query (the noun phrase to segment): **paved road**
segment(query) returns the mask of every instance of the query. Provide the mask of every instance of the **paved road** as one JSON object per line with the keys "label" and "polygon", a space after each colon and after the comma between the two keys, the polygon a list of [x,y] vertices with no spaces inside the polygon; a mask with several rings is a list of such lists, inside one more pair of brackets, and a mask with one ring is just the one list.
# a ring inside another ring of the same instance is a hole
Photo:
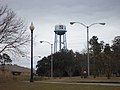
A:
{"label": "paved road", "polygon": [[120,86],[120,84],[118,83],[84,83],[86,82],[82,83],[76,83],[64,82],[53,82],[41,81],[35,81],[35,82],[48,83],[63,84],[84,84],[89,85],[87,84],[92,85],[101,85],[114,86]]}

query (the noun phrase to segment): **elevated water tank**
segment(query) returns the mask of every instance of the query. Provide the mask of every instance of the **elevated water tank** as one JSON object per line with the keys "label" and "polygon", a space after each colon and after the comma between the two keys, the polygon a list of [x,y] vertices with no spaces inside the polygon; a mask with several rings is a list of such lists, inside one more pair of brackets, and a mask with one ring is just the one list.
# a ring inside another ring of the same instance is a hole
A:
{"label": "elevated water tank", "polygon": [[55,31],[54,32],[58,35],[64,35],[66,33],[64,32],[68,32],[66,30],[66,26],[64,25],[55,25]]}

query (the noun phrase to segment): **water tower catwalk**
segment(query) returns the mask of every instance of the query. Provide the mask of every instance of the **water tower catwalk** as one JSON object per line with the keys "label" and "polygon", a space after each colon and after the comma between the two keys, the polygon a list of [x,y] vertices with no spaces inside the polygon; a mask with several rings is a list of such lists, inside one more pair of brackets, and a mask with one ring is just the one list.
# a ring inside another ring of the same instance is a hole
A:
{"label": "water tower catwalk", "polygon": [[[55,27],[55,32],[54,30],[55,34],[54,49],[54,52],[61,51],[61,49],[67,50],[67,43],[66,38],[66,34],[67,30],[66,32],[66,26],[64,25],[57,25]],[[59,45],[59,49],[58,47]]]}

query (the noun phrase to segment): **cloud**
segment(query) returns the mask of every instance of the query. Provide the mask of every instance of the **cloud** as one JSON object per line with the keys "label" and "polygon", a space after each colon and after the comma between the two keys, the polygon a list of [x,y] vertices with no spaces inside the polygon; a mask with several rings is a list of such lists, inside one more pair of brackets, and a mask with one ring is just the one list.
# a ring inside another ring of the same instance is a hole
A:
{"label": "cloud", "polygon": [[120,0],[89,0],[91,1],[85,0],[58,0],[60,1],[56,0],[30,0],[32,1],[27,0],[21,1],[23,0],[3,0],[3,2],[7,3],[10,7],[15,9],[16,11],[21,13],[21,14],[29,16],[27,15],[37,16],[38,14],[38,16],[43,18],[46,17],[44,18],[52,17],[50,18],[56,17],[54,18],[58,17],[58,18],[63,16],[64,17],[71,17],[75,16],[73,17],[77,17],[81,18],[79,17],[91,18],[92,16],[95,17],[102,17],[103,19],[103,15],[105,18],[115,15],[118,16],[120,13],[119,14],[120,9],[119,2],[120,4]]}

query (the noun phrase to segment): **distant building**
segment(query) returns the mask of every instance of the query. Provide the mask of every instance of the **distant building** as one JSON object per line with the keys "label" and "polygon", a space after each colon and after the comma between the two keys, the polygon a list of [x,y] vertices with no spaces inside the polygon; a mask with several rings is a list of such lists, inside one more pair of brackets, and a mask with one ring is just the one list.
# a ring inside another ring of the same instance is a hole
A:
{"label": "distant building", "polygon": [[[16,65],[8,64],[6,65],[0,65],[0,76],[4,76],[3,75],[6,77],[19,76],[30,76],[31,70],[31,69],[24,67],[23,67]],[[33,71],[34,73],[35,75],[35,70]]]}

